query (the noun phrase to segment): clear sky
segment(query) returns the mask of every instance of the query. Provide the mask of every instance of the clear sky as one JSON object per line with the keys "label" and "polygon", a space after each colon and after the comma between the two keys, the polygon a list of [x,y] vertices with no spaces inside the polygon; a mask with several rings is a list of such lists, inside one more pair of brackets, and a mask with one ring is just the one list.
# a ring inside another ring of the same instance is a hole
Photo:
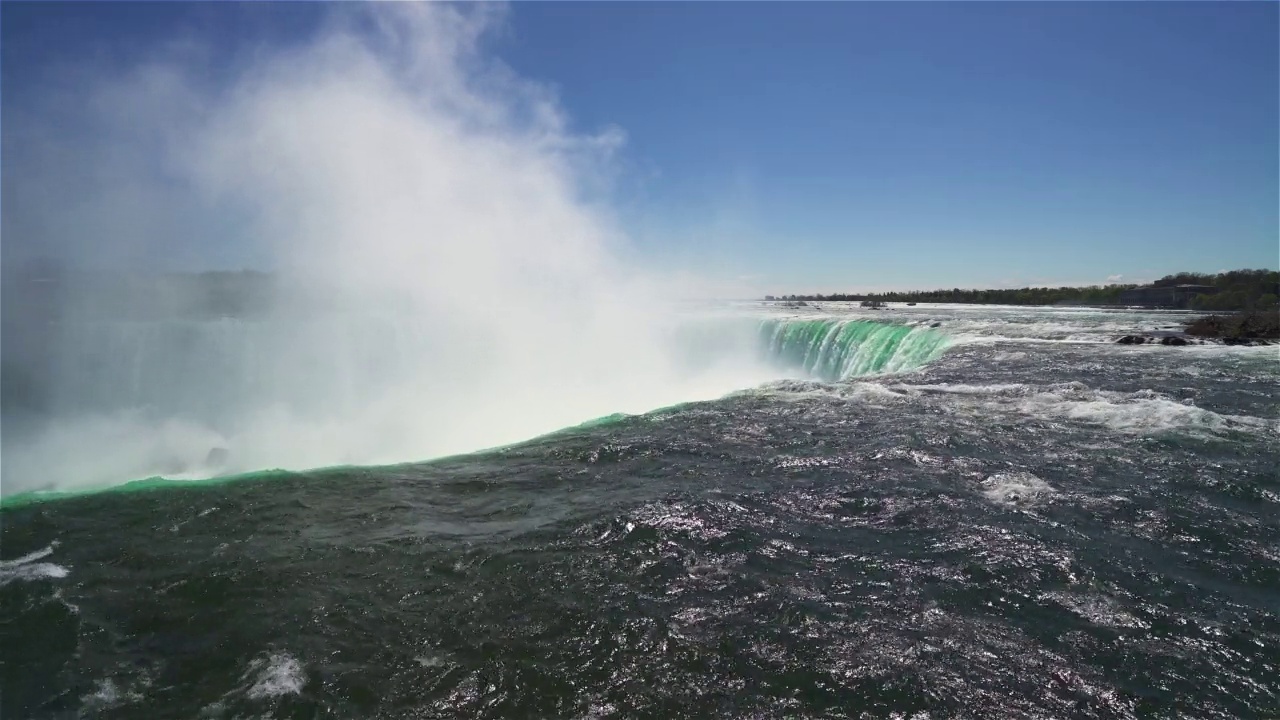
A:
{"label": "clear sky", "polygon": [[[1110,277],[1141,281],[1176,271],[1279,266],[1280,3],[1100,2],[601,3],[516,3],[482,48],[520,75],[552,86],[571,127],[587,134],[618,127],[624,134],[609,200],[637,253],[654,262],[716,275],[752,293],[1104,282]],[[6,113],[40,90],[43,69],[80,60],[119,65],[178,35],[203,39],[215,48],[208,70],[215,77],[261,44],[303,42],[326,10],[310,3],[239,6],[216,3],[85,6],[3,4],[3,100]]]}

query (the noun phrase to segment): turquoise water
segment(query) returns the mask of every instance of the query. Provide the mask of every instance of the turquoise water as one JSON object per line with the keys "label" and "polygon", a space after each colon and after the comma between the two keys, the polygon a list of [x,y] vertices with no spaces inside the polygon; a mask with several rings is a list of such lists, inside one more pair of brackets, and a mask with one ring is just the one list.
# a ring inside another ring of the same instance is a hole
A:
{"label": "turquoise water", "polygon": [[948,335],[927,328],[867,321],[827,318],[809,320],[787,319],[769,319],[762,321],[760,331],[766,348],[771,356],[790,366],[798,367],[817,379],[835,381],[874,374],[909,370],[918,368],[938,358],[951,343]]}

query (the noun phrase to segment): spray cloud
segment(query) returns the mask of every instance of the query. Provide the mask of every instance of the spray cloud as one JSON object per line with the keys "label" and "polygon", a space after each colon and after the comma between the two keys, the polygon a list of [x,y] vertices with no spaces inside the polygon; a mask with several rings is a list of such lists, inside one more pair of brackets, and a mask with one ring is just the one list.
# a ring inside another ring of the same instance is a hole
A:
{"label": "spray cloud", "polygon": [[[76,197],[29,205],[6,223],[5,235],[39,228],[48,236],[82,238],[81,254],[144,263],[150,258],[239,257],[259,259],[277,275],[266,311],[254,317],[85,318],[68,311],[46,342],[52,412],[28,432],[5,432],[4,494],[50,486],[98,485],[157,474],[207,473],[204,456],[213,446],[230,448],[230,470],[408,461],[504,444],[610,413],[641,411],[681,401],[712,397],[763,379],[753,367],[690,367],[676,350],[653,281],[619,262],[626,245],[604,209],[585,200],[622,138],[618,130],[587,137],[572,133],[554,94],[484,56],[481,40],[504,19],[500,7],[397,4],[335,8],[320,31],[303,43],[240,58],[229,78],[211,84],[192,70],[203,58],[199,47],[182,46],[109,79],[95,78],[86,113],[100,143],[114,143],[115,152],[96,154],[95,182],[75,186]],[[22,189],[57,185],[60,178],[35,170],[60,166],[46,153],[5,171],[32,176],[6,187],[6,209]],[[6,325],[6,374],[22,375],[22,358],[8,351],[21,323]],[[77,218],[76,234],[57,223]]]}

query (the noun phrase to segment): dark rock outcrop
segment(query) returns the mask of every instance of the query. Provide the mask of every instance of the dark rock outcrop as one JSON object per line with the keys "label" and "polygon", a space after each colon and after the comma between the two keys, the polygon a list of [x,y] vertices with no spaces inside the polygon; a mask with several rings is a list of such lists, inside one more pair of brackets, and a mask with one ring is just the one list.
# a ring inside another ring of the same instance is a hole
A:
{"label": "dark rock outcrop", "polygon": [[1238,346],[1265,346],[1273,344],[1273,341],[1261,338],[1249,338],[1227,337],[1221,339],[1221,343],[1225,345]]}
{"label": "dark rock outcrop", "polygon": [[[1212,338],[1221,338],[1224,343],[1236,345],[1259,344],[1270,344],[1264,341],[1280,339],[1280,311],[1275,306],[1268,308],[1261,308],[1225,316],[1213,315],[1200,318],[1188,324],[1185,330],[1189,335]],[[1260,340],[1264,342],[1244,342]]]}
{"label": "dark rock outcrop", "polygon": [[1218,344],[1238,346],[1257,346],[1270,345],[1271,341],[1259,338],[1239,338],[1235,337],[1213,338],[1196,337],[1180,334],[1158,333],[1147,335],[1128,335],[1122,336],[1115,340],[1115,344],[1130,345],[1194,346],[1199,345]]}

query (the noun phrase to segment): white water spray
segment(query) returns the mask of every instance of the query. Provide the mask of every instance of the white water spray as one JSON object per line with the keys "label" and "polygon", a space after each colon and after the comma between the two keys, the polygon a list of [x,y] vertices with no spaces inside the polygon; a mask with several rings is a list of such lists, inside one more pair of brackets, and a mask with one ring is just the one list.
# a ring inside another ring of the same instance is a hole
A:
{"label": "white water spray", "polygon": [[[610,413],[642,411],[682,401],[714,397],[767,377],[751,363],[690,369],[674,353],[656,282],[619,262],[623,241],[606,212],[584,201],[601,160],[618,144],[618,134],[574,135],[551,94],[483,57],[479,42],[496,17],[486,6],[395,5],[343,10],[311,42],[244,61],[226,86],[206,91],[184,61],[154,61],[102,85],[111,96],[93,104],[103,125],[133,123],[133,138],[155,130],[157,162],[166,170],[166,196],[181,188],[196,206],[230,213],[226,242],[247,244],[248,254],[267,258],[282,280],[267,315],[252,318],[65,322],[54,344],[53,386],[85,407],[5,445],[4,493],[98,485],[160,474],[208,474],[205,458],[212,446],[230,449],[221,471],[409,461],[508,443]],[[136,254],[158,247],[151,237],[126,249]],[[110,396],[95,407],[85,399],[96,393]]]}

